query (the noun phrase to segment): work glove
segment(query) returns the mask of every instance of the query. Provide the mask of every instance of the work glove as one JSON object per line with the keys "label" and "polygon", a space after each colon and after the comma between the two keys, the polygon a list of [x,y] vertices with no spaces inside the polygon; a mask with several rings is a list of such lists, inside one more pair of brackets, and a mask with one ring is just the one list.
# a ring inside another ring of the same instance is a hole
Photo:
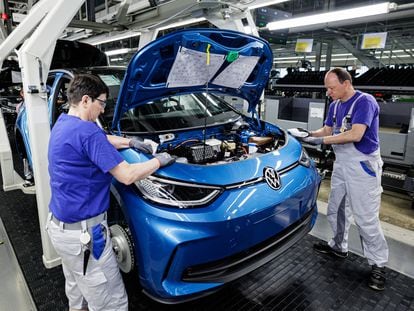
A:
{"label": "work glove", "polygon": [[129,145],[132,148],[134,148],[144,153],[148,154],[152,154],[153,152],[153,150],[151,144],[147,143],[143,143],[145,142],[140,138],[136,137],[134,137],[130,140]]}
{"label": "work glove", "polygon": [[310,135],[309,131],[305,130],[307,129],[299,128],[292,128],[287,131],[293,136],[298,138],[302,138],[309,137]]}
{"label": "work glove", "polygon": [[323,137],[313,137],[309,136],[307,137],[301,138],[302,141],[309,144],[314,145],[318,145],[323,144]]}
{"label": "work glove", "polygon": [[159,161],[160,165],[160,167],[163,167],[171,164],[175,162],[175,158],[171,157],[168,153],[164,152],[156,154],[153,156]]}

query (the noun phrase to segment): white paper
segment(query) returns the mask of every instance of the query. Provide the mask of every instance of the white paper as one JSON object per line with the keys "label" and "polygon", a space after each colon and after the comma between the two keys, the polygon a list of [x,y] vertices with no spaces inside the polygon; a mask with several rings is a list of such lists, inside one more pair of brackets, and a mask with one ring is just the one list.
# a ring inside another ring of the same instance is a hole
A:
{"label": "white paper", "polygon": [[144,139],[144,143],[150,144],[152,148],[153,152],[152,153],[153,155],[156,154],[158,146],[158,145],[155,141],[148,139]]}
{"label": "white paper", "polygon": [[311,107],[309,113],[311,118],[323,118],[324,111],[323,108]]}
{"label": "white paper", "polygon": [[254,56],[239,56],[239,58],[234,61],[214,79],[212,83],[218,85],[235,88],[240,88],[244,84],[251,73],[255,67],[260,57]]}
{"label": "white paper", "polygon": [[167,88],[203,85],[210,81],[210,80],[222,65],[224,61],[225,55],[209,53],[209,64],[207,64],[208,60],[208,56],[207,53],[188,49],[184,47],[181,47],[177,54],[176,58],[169,74],[167,81]]}

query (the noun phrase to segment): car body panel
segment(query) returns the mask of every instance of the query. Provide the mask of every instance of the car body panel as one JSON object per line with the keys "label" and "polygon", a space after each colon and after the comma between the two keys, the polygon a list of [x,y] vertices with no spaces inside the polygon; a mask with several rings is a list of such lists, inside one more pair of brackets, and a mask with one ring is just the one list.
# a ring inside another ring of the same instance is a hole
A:
{"label": "car body panel", "polygon": [[[219,282],[206,282],[202,284],[198,281],[193,288],[194,283],[181,281],[183,271],[188,267],[228,257],[241,252],[276,235],[290,225],[298,220],[309,212],[313,213],[312,227],[316,216],[316,196],[319,185],[318,174],[314,173],[303,180],[306,171],[315,169],[299,166],[282,177],[282,181],[293,180],[283,189],[283,193],[270,189],[265,182],[227,191],[206,207],[183,210],[168,208],[151,204],[137,194],[133,187],[122,186],[118,189],[123,202],[130,202],[124,205],[133,236],[141,251],[138,260],[138,265],[142,282],[155,282],[158,286],[143,286],[155,297],[169,298],[197,294],[201,285],[207,290],[223,284]],[[149,230],[144,233],[138,229],[143,226]]]}
{"label": "car body panel", "polygon": [[[212,165],[208,166],[202,165],[190,165],[183,163],[175,163],[174,165],[163,168],[156,173],[157,176],[173,179],[182,180],[199,184],[203,184],[223,186],[240,183],[258,178],[263,176],[263,169],[266,167],[272,167],[278,170],[285,168],[293,164],[300,156],[300,145],[296,140],[292,139],[290,143],[283,148],[283,152],[292,155],[288,159],[284,159],[280,156],[280,151],[278,150],[256,157],[241,161],[223,164]],[[136,163],[140,162],[144,159],[149,159],[153,157],[140,154],[128,149],[121,152],[125,160],[130,163]]]}

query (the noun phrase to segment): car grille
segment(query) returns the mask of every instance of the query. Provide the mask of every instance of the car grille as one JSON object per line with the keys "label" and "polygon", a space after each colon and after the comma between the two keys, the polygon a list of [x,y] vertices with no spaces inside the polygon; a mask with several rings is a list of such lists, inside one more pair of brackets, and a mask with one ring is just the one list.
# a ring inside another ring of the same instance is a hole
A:
{"label": "car grille", "polygon": [[182,281],[193,282],[228,282],[238,278],[250,272],[268,262],[281,254],[303,237],[311,230],[311,224],[313,208],[302,218],[275,236],[249,249],[242,252],[220,260],[204,264],[189,267],[184,270],[182,277]]}

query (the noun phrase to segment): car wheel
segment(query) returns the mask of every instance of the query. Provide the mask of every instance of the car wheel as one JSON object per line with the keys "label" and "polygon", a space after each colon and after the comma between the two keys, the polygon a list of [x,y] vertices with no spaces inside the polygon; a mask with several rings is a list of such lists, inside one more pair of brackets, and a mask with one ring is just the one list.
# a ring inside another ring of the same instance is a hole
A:
{"label": "car wheel", "polygon": [[128,273],[134,269],[135,265],[134,246],[132,240],[131,234],[129,228],[125,227],[115,224],[110,227],[111,238],[113,247],[119,267],[123,273]]}

